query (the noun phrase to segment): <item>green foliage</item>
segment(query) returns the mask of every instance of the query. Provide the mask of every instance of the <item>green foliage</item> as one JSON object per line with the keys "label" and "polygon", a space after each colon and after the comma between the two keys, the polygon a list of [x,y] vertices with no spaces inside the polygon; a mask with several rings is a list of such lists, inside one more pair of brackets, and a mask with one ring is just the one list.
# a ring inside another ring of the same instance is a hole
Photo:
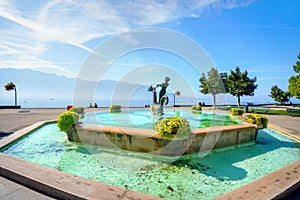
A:
{"label": "green foliage", "polygon": [[71,108],[70,111],[76,112],[76,113],[80,114],[84,112],[84,108],[83,107],[75,106]]}
{"label": "green foliage", "polygon": [[276,85],[271,88],[271,92],[269,96],[275,100],[273,101],[280,102],[282,105],[282,103],[287,102],[288,102],[290,98],[290,94],[289,92],[285,92],[282,90]]}
{"label": "green foliage", "polygon": [[79,115],[75,112],[69,110],[69,111],[63,113],[59,115],[57,122],[57,125],[60,129],[60,131],[68,132],[72,126],[76,124],[77,123],[79,119]]}
{"label": "green foliage", "polygon": [[291,95],[292,96],[297,97],[295,98],[300,99],[300,75],[296,75],[298,76],[291,76],[289,80],[289,82],[288,89]]}
{"label": "green foliage", "polygon": [[204,94],[212,94],[214,97],[214,106],[216,106],[216,104],[215,95],[221,93],[226,93],[224,80],[222,78],[219,73],[217,68],[211,68],[209,72],[208,71],[207,76],[203,73],[199,80],[200,84],[200,92]]}
{"label": "green foliage", "polygon": [[293,69],[296,73],[300,74],[300,52],[297,57],[299,60],[298,62],[297,60],[295,65],[293,65]]}
{"label": "green foliage", "polygon": [[230,110],[230,114],[237,116],[242,116],[244,113],[244,109],[242,108],[231,108]]}
{"label": "green foliage", "polygon": [[202,109],[203,108],[199,105],[195,105],[191,106],[191,111],[194,113],[201,113]]}
{"label": "green foliage", "polygon": [[[281,114],[281,112],[283,110],[276,110],[264,109],[258,108],[260,109],[254,108],[250,109],[249,108],[249,112],[250,112],[258,114],[268,114],[272,112],[270,111],[277,111],[273,114],[279,113],[277,114]],[[276,112],[279,111],[280,111],[280,112]]]}
{"label": "green foliage", "polygon": [[185,137],[191,133],[191,129],[189,123],[186,119],[176,116],[173,117],[163,118],[155,124],[155,128],[158,132],[159,135],[163,138],[172,138],[175,136],[181,138],[181,137]]}
{"label": "green foliage", "polygon": [[204,94],[209,94],[208,89],[207,79],[205,74],[203,72],[202,75],[199,80],[200,84],[200,92]]}
{"label": "green foliage", "polygon": [[113,106],[112,104],[109,108],[110,112],[112,113],[121,112],[121,107],[122,109],[121,105],[115,104]]}
{"label": "green foliage", "polygon": [[293,68],[296,74],[295,76],[291,76],[289,79],[288,91],[290,92],[291,96],[293,96],[297,98],[298,99],[300,99],[300,52],[297,57],[298,57],[299,61],[298,62],[297,60],[295,65],[293,65]]}
{"label": "green foliage", "polygon": [[288,115],[296,117],[300,117],[300,113],[294,113],[288,112],[285,110],[272,110],[274,109],[266,110],[259,109],[255,109],[251,111],[256,114],[261,114],[276,115]]}
{"label": "green foliage", "polygon": [[217,109],[222,110],[230,111],[231,107],[232,106],[217,106]]}
{"label": "green foliage", "polygon": [[232,71],[231,69],[231,74],[227,77],[226,82],[227,88],[229,93],[234,96],[238,97],[238,106],[240,106],[240,97],[242,97],[244,95],[248,96],[252,96],[254,95],[254,91],[257,87],[257,85],[255,85],[256,80],[256,76],[252,79],[248,77],[248,73],[246,69],[246,71],[242,73],[239,68],[240,67],[236,67],[235,71]]}
{"label": "green foliage", "polygon": [[221,76],[220,75],[217,68],[211,68],[209,72],[207,73],[207,77],[203,72],[202,76],[199,80],[200,84],[200,88],[201,88],[200,92],[204,94],[211,94],[213,95],[221,93],[225,93],[224,84],[224,83]]}
{"label": "green foliage", "polygon": [[250,123],[260,125],[262,124],[263,126],[263,128],[267,128],[268,120],[265,116],[258,114],[251,114],[247,115],[246,121]]}

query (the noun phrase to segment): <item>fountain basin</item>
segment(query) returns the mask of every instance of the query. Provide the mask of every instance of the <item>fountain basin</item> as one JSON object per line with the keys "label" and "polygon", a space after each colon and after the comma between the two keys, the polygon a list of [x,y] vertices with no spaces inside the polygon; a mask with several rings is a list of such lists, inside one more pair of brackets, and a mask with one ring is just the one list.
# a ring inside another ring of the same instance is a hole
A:
{"label": "fountain basin", "polygon": [[167,156],[177,156],[211,150],[214,149],[229,146],[251,142],[255,142],[257,135],[257,129],[255,125],[246,123],[242,124],[202,128],[193,129],[189,136],[185,138],[162,138],[158,136],[156,130],[137,128],[92,125],[76,126],[77,134],[74,138],[74,142],[114,148],[119,148],[121,149]]}
{"label": "fountain basin", "polygon": [[[39,123],[16,133],[0,141],[0,147],[5,149],[12,148],[8,151],[15,151],[15,157],[21,156],[18,152],[25,155],[24,159],[55,168],[48,177],[49,171],[47,167],[41,166],[18,159],[4,153],[0,153],[0,175],[8,177],[45,193],[53,195],[58,198],[66,197],[65,195],[72,195],[83,198],[97,197],[115,195],[115,197],[125,196],[129,198],[156,199],[155,197],[143,196],[130,190],[134,190],[151,195],[173,199],[189,196],[193,199],[200,198],[210,199],[236,188],[235,184],[244,184],[294,161],[299,157],[298,150],[298,144],[291,143],[291,140],[277,133],[273,136],[266,134],[272,130],[266,129],[259,132],[256,145],[240,145],[213,151],[209,154],[198,154],[175,157],[175,160],[180,159],[180,161],[167,166],[166,161],[173,158],[163,157],[118,150],[107,148],[70,143],[66,141],[66,136],[55,128],[48,130],[56,124],[40,127],[43,123]],[[231,198],[235,195],[255,194],[258,199],[272,199],[295,184],[299,180],[295,170],[299,165],[299,160],[289,166],[287,172],[284,167],[275,174],[270,174],[275,180],[269,180],[269,176],[263,177],[249,187],[242,187],[240,192],[230,192],[225,198]],[[22,136],[27,135],[31,138],[27,133],[41,127],[32,133],[36,143],[32,146],[29,138],[17,144],[15,135]],[[125,188],[120,190],[97,182],[79,178],[79,176],[90,178],[105,183]],[[172,169],[180,166],[180,171],[166,173],[166,169]],[[177,187],[173,187],[178,183],[180,188],[186,185],[186,189],[180,192]],[[102,174],[98,176],[88,170],[93,169]],[[287,173],[293,174],[291,178],[285,179]],[[139,186],[146,186],[146,190],[135,188]],[[169,184],[174,188],[174,192],[168,190]],[[162,174],[157,175],[160,167],[162,167]],[[79,159],[74,159],[73,154],[79,155]],[[19,147],[11,147],[12,142]],[[259,163],[264,163],[264,168],[260,167]],[[89,148],[90,154],[83,149]],[[199,190],[204,192],[199,197]],[[75,149],[69,147],[72,146],[79,146]],[[42,152],[39,147],[45,147]],[[116,178],[124,175],[123,179]],[[71,164],[64,163],[71,160]],[[66,170],[67,174],[59,170]],[[106,176],[102,171],[107,171]],[[61,167],[55,167],[58,163]],[[53,141],[48,144],[49,139]],[[45,157],[34,157],[40,155]],[[76,167],[77,173],[73,171]],[[129,186],[124,187],[123,183]],[[59,162],[53,164],[55,160]],[[281,184],[272,184],[275,182]]]}

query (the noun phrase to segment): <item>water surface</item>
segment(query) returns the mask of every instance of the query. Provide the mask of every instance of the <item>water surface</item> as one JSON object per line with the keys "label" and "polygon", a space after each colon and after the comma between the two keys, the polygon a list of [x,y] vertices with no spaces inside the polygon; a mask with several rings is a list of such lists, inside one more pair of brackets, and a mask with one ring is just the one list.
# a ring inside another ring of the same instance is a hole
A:
{"label": "water surface", "polygon": [[[163,117],[161,116],[153,116],[149,110],[125,110],[120,113],[110,113],[107,111],[94,112],[86,113],[84,118],[82,120],[83,124],[98,124],[112,126],[121,126],[126,127],[141,128],[152,129],[157,121]],[[209,112],[193,113],[189,110],[175,111],[177,110],[164,110],[164,117],[171,117],[176,115],[185,118],[189,121],[191,128],[199,128],[215,126],[231,125],[236,124],[240,124],[243,122],[235,117],[224,114]]]}
{"label": "water surface", "polygon": [[96,146],[73,143],[68,142],[64,133],[59,131],[55,124],[49,124],[35,131],[31,134],[13,145],[1,150],[5,153],[29,161],[98,181],[124,188],[148,194],[169,199],[211,199],[241,186],[299,159],[300,155],[300,145],[291,139],[271,129],[266,129],[259,131],[257,143],[214,150],[212,151],[175,158],[171,158],[142,153],[129,152],[124,150],[112,149]]}

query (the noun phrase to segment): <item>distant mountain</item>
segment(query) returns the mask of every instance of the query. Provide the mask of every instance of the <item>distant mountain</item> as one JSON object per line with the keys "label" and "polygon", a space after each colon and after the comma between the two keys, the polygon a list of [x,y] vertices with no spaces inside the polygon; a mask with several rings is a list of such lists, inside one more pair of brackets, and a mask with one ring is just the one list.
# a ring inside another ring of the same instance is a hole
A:
{"label": "distant mountain", "polygon": [[[50,99],[56,99],[60,101],[64,99],[64,100],[69,101],[72,99],[70,95],[72,94],[75,79],[70,79],[62,76],[58,76],[54,74],[50,74],[31,70],[4,69],[3,69],[0,69],[0,85],[4,85],[8,82],[12,82],[16,85],[17,89],[19,102],[22,105],[25,101],[29,106],[31,102],[44,102],[46,107]],[[7,97],[9,100],[11,95],[9,92],[0,90],[4,101]],[[35,106],[43,106],[39,104]],[[1,105],[2,103],[1,99],[0,101]]]}
{"label": "distant mountain", "polygon": [[[77,102],[83,106],[87,106],[91,103],[96,103],[100,106],[108,106],[112,103],[119,103],[125,106],[134,106],[134,101],[140,102],[138,106],[143,106],[151,101],[151,93],[147,91],[147,86],[138,85],[120,81],[108,80],[101,80],[100,82],[86,81],[78,80],[74,78],[69,78],[62,76],[58,76],[54,74],[50,74],[31,70],[4,69],[0,69],[0,85],[4,86],[7,82],[13,82],[17,87],[19,104],[26,107],[64,107],[68,104],[72,104],[73,102]],[[13,95],[13,92],[8,92],[4,90],[0,90],[0,105],[5,105],[13,103],[12,99]],[[73,95],[78,93],[79,90],[79,95]]]}
{"label": "distant mountain", "polygon": [[[9,82],[13,82],[17,86],[18,98],[18,104],[24,107],[65,107],[70,104],[85,106],[96,103],[101,107],[107,107],[113,104],[120,104],[123,106],[144,106],[152,103],[152,93],[148,91],[148,86],[129,83],[128,82],[111,80],[102,80],[98,82],[82,80],[78,80],[75,78],[68,78],[63,76],[24,69],[25,70],[9,69],[0,69],[0,88]],[[14,102],[14,93],[6,91],[4,89],[0,89],[0,105],[12,105]],[[184,96],[178,96],[176,102],[182,102],[179,104],[194,104],[198,101]],[[172,105],[174,101],[174,94],[168,93],[169,101],[169,105]]]}

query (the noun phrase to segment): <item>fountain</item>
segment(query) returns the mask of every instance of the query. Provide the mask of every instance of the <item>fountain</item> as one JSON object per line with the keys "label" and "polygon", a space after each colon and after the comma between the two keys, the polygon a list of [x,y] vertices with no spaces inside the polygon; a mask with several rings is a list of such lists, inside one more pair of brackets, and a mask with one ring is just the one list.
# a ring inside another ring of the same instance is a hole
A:
{"label": "fountain", "polygon": [[[195,199],[211,199],[237,188],[288,164],[299,159],[299,143],[270,129],[261,130],[259,135],[257,145],[243,145],[232,148],[224,148],[220,150],[212,150],[209,154],[200,153],[172,158],[108,148],[85,144],[68,142],[65,134],[59,130],[54,123],[39,127],[31,127],[31,134],[27,134],[28,128],[22,133],[28,135],[17,141],[8,140],[0,142],[0,152],[1,174],[35,188],[60,199],[98,199],[103,196],[118,200],[124,193],[128,199],[156,199],[160,197],[168,199],[180,199],[184,198]],[[288,166],[289,172],[286,167],[281,170],[262,178],[259,182],[253,182],[251,187],[243,186],[243,190],[232,194],[231,198],[241,195],[249,195],[249,190],[262,199],[269,199],[278,195],[277,191],[284,191],[291,187],[288,181],[293,180],[298,181],[297,170],[300,161]],[[278,173],[282,175],[289,178],[279,180]],[[116,134],[110,134],[116,139],[123,139]],[[97,133],[93,136],[96,141],[101,134]],[[132,137],[132,146],[137,141]],[[266,185],[274,186],[271,191]],[[178,146],[173,142],[175,152]],[[226,199],[224,196],[218,199]],[[150,197],[145,194],[156,196]],[[125,134],[123,141],[127,138]],[[211,141],[206,139],[206,143]]]}
{"label": "fountain", "polygon": [[[165,80],[165,82],[161,84],[157,84],[156,86],[150,86],[147,90],[153,93],[153,103],[152,103],[150,111],[155,115],[160,115],[160,116],[164,114],[163,111],[163,106],[168,104],[168,97],[166,94],[166,89],[169,85],[170,78],[168,77],[166,77]],[[156,91],[157,87],[161,87],[161,89],[159,93],[159,97],[157,102],[157,93]]]}
{"label": "fountain", "polygon": [[[184,110],[178,111],[167,109],[164,112],[164,107],[168,102],[168,98],[166,94],[166,90],[169,85],[170,78],[166,76],[165,82],[154,86],[150,86],[148,90],[153,93],[153,102],[151,112],[147,110],[135,110],[121,111],[121,106],[118,112],[93,112],[87,113],[80,123],[75,126],[74,125],[79,117],[72,109],[71,113],[66,112],[61,115],[58,120],[58,125],[62,131],[66,132],[70,142],[77,142],[81,143],[133,151],[173,157],[205,151],[223,147],[255,141],[257,137],[257,129],[255,125],[243,122],[232,116],[206,112],[200,112],[195,114],[189,110]],[[159,86],[161,89],[158,96],[156,90]]]}

